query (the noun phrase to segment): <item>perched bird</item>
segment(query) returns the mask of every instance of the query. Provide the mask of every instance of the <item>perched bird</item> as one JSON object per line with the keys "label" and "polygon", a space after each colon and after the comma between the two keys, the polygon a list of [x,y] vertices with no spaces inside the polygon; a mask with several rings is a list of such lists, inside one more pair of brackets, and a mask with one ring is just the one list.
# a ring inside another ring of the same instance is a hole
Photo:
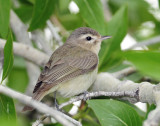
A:
{"label": "perched bird", "polygon": [[[98,52],[99,52],[102,40],[104,40],[110,38],[110,36],[101,36],[99,33],[92,29],[87,27],[82,27],[77,29],[70,35],[65,44],[60,47],[54,51],[48,62],[45,66],[42,72],[39,77],[36,85],[33,91],[33,99],[36,100],[40,101],[43,97],[52,92],[58,92],[61,96],[66,97],[70,97],[84,92],[88,90],[88,88],[92,85],[96,78],[98,69]],[[23,107],[23,111],[30,110],[34,109],[33,108],[28,106]]]}

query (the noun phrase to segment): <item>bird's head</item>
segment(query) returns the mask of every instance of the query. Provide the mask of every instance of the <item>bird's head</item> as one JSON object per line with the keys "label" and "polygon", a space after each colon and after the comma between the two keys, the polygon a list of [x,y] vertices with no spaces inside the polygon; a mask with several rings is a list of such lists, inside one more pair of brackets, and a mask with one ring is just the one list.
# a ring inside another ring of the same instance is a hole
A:
{"label": "bird's head", "polygon": [[85,48],[89,50],[98,54],[98,53],[100,49],[101,42],[106,39],[111,38],[110,36],[102,36],[96,31],[90,28],[86,27],[82,27],[77,29],[73,32],[72,33],[67,40],[67,43],[72,43],[77,45],[78,46],[82,46],[80,47]]}

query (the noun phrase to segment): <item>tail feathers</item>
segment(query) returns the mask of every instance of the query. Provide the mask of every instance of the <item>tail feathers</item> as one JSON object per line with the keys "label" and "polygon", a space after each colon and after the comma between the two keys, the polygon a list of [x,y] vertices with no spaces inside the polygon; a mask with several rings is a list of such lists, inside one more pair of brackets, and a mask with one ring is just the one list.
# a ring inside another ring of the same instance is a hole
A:
{"label": "tail feathers", "polygon": [[[34,93],[34,94],[32,98],[34,100],[41,101],[42,99],[46,94],[45,92],[39,92],[41,93],[38,92]],[[24,109],[23,107],[22,112],[30,111],[34,110],[34,108],[26,105],[25,107],[24,105]]]}

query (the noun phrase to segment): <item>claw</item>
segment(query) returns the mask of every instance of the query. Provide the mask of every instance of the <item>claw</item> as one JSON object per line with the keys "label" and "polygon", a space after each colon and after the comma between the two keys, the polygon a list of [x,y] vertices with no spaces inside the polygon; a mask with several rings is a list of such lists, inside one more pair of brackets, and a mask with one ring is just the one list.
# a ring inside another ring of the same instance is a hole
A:
{"label": "claw", "polygon": [[85,91],[83,92],[84,96],[83,100],[86,101],[92,98],[89,97],[87,99],[86,96],[89,92],[87,91]]}
{"label": "claw", "polygon": [[59,106],[56,99],[56,92],[54,92],[54,96],[55,106],[58,111],[60,111]]}

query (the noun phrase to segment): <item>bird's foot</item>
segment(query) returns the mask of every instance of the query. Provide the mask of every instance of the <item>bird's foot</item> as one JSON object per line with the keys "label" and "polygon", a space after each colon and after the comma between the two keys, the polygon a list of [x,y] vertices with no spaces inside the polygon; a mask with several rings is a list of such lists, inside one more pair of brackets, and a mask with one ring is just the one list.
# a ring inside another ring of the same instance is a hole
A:
{"label": "bird's foot", "polygon": [[55,99],[55,108],[59,111],[61,111],[57,102],[56,97]]}
{"label": "bird's foot", "polygon": [[54,92],[54,96],[55,108],[59,111],[61,111],[57,102],[56,97],[56,92]]}
{"label": "bird's foot", "polygon": [[83,94],[84,95],[83,100],[86,101],[90,99],[92,99],[86,95],[90,93],[88,91],[84,91]]}

